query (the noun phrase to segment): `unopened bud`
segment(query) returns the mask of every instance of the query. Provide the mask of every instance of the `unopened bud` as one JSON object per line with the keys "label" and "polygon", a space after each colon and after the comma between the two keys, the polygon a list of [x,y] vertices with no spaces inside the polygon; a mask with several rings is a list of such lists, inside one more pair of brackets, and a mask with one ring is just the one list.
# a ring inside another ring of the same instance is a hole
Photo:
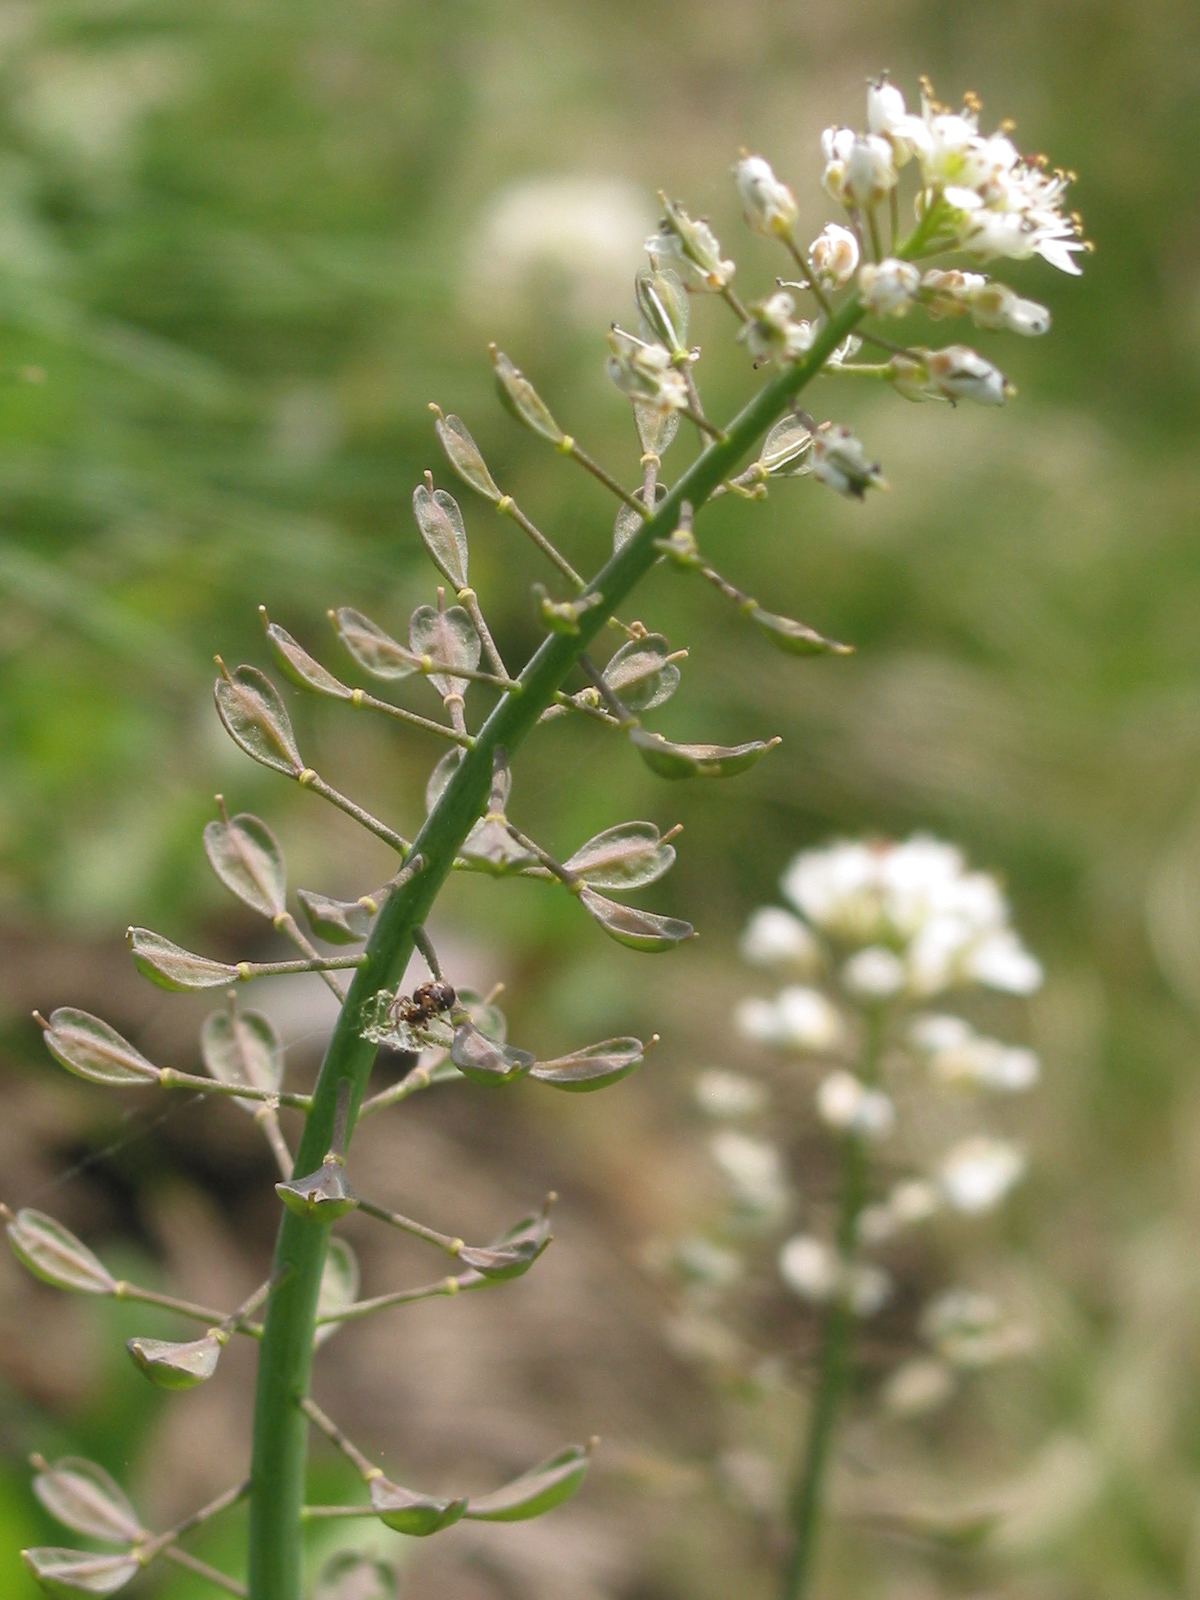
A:
{"label": "unopened bud", "polygon": [[769,163],[762,156],[750,155],[742,158],[734,170],[734,179],[748,225],[756,232],[766,237],[790,238],[798,213],[796,201],[789,187],[776,177]]}
{"label": "unopened bud", "polygon": [[828,289],[839,289],[847,284],[858,267],[860,255],[858,242],[852,231],[833,223],[827,225],[809,247],[809,259],[813,270],[822,286]]}

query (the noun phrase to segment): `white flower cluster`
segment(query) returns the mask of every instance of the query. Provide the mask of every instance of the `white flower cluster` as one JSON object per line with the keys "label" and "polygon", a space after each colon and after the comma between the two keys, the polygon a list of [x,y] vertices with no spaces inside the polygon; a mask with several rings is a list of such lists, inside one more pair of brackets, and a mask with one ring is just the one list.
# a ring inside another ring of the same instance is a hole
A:
{"label": "white flower cluster", "polygon": [[[971,1125],[982,1099],[1029,1090],[1039,1079],[1035,1053],[982,1035],[960,1016],[924,1009],[929,997],[971,983],[1025,996],[1039,986],[1041,969],[1014,935],[1005,898],[992,876],[969,869],[959,849],[923,835],[897,844],[842,842],[800,854],[783,875],[783,889],[793,908],[763,906],[750,917],[739,946],[743,959],[787,978],[772,998],[747,998],[738,1005],[734,1023],[743,1037],[789,1056],[821,1062],[813,1100],[816,1119],[862,1160],[880,1143],[901,1174],[879,1189],[868,1183],[868,1198],[849,1215],[853,1242],[834,1243],[819,1213],[775,1248],[776,1269],[783,1288],[815,1308],[840,1302],[862,1319],[877,1314],[894,1293],[892,1274],[871,1256],[899,1236],[940,1216],[974,1218],[996,1209],[1024,1175],[1027,1160],[1019,1144]],[[710,1136],[708,1150],[724,1182],[723,1228],[717,1237],[691,1236],[675,1246],[670,1260],[709,1336],[703,1347],[730,1352],[741,1344],[716,1316],[721,1299],[749,1280],[743,1256],[757,1238],[777,1236],[803,1199],[790,1185],[781,1139],[772,1133],[783,1108],[759,1080],[744,1072],[713,1067],[698,1074],[694,1091],[698,1110],[721,1127]],[[881,1401],[896,1416],[921,1415],[953,1396],[962,1374],[1028,1350],[1029,1329],[1005,1322],[992,1300],[972,1290],[953,1289],[931,1298],[918,1323],[924,1350],[903,1362],[882,1386]],[[924,1095],[915,1145],[906,1144],[906,1116]]]}
{"label": "white flower cluster", "polygon": [[[1022,158],[1004,126],[989,135],[979,132],[979,102],[970,94],[957,112],[939,105],[923,79],[920,114],[909,112],[903,93],[884,76],[868,87],[865,131],[832,125],[821,136],[824,190],[845,210],[848,224],[829,222],[805,249],[794,235],[799,214],[795,195],[763,156],[743,151],[732,176],[750,230],[784,245],[804,276],[798,283],[778,279],[778,291],[744,306],[731,289],[736,269],[708,224],[665,197],[663,223],[644,245],[655,273],[678,269],[684,290],[721,294],[743,322],[739,335],[757,365],[768,362],[784,367],[808,359],[834,309],[830,297],[852,287],[860,307],[877,318],[900,318],[922,308],[933,321],[969,315],[976,327],[1036,337],[1050,330],[1049,309],[979,272],[919,264],[934,256],[956,251],[981,260],[1039,256],[1066,273],[1079,274],[1076,256],[1086,249],[1078,216],[1062,210],[1071,174],[1047,171],[1043,157]],[[853,337],[825,356],[821,370],[889,381],[904,398],[1002,405],[1016,392],[1003,373],[977,352],[961,343],[934,350],[918,344],[877,363],[851,363],[861,341]],[[640,343],[617,331],[608,370],[616,383],[634,402],[664,411],[684,409],[696,393],[677,365],[699,353]],[[811,458],[802,471],[844,496],[862,499],[869,487],[887,487],[879,469],[850,429],[827,422],[811,427]],[[899,185],[905,168],[916,174],[915,229],[901,238]],[[812,294],[814,316],[798,316],[792,290]],[[885,250],[877,208],[885,201],[890,236]]]}
{"label": "white flower cluster", "polygon": [[1004,128],[987,136],[979,132],[979,103],[970,95],[959,112],[939,106],[927,81],[923,83],[921,115],[909,114],[901,91],[884,77],[869,87],[867,101],[868,133],[859,135],[848,129],[830,128],[823,135],[826,189],[843,204],[859,207],[873,204],[897,184],[897,169],[915,158],[921,177],[918,216],[929,215],[935,204],[944,206],[957,248],[985,259],[999,257],[1022,260],[1037,254],[1063,272],[1080,273],[1073,255],[1086,249],[1076,217],[1063,214],[1062,205],[1072,175],[1060,171],[1047,174],[1042,158],[1023,159]]}
{"label": "white flower cluster", "polygon": [[960,850],[923,834],[901,843],[838,842],[826,848],[801,853],[783,874],[783,892],[805,919],[808,929],[853,953],[875,950],[892,954],[894,963],[872,957],[879,978],[885,971],[894,974],[894,992],[924,999],[960,984],[974,983],[1016,994],[1030,994],[1041,984],[1041,969],[1010,928],[1008,905],[995,879],[986,873],[968,871]]}

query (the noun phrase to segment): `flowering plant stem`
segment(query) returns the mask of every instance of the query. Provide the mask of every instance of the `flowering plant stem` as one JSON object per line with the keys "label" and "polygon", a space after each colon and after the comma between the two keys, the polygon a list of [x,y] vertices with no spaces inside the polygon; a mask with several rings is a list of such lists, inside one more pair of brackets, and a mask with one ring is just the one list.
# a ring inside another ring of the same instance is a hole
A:
{"label": "flowering plant stem", "polygon": [[[497,747],[511,755],[550,705],[579,656],[658,558],[657,541],[675,531],[685,501],[698,509],[813,377],[864,315],[856,297],[851,297],[823,327],[805,358],[782,371],[747,404],[718,441],[708,447],[586,589],[601,601],[579,615],[577,635],[550,634],[520,673],[519,689],[503,694],[423,826],[412,849],[422,857],[423,868],[390,896],[380,913],[333,1032],[319,1076],[294,1167],[297,1178],[316,1171],[330,1146],[341,1083],[348,1083],[347,1137],[352,1131],[377,1049],[359,1032],[363,1015],[382,991],[399,983],[414,948],[414,930],[423,923],[468,833],[487,805]],[[249,1600],[300,1600],[302,1580],[302,1520],[308,1421],[298,1402],[307,1396],[318,1298],[329,1233],[329,1224],[285,1210],[280,1227],[259,1360],[253,1442],[249,1558]]]}
{"label": "flowering plant stem", "polygon": [[[806,1595],[813,1565],[825,1477],[837,1415],[853,1374],[855,1312],[843,1293],[831,1302],[824,1317],[817,1382],[802,1459],[788,1507],[793,1539],[784,1579],[783,1600],[800,1600]],[[841,1156],[841,1200],[836,1237],[839,1258],[850,1261],[856,1250],[859,1218],[867,1199],[867,1153],[862,1135],[849,1131],[843,1136]],[[862,1068],[862,1079],[869,1084],[877,1080],[882,1037],[881,1017],[874,1011],[864,1018],[866,1032]]]}

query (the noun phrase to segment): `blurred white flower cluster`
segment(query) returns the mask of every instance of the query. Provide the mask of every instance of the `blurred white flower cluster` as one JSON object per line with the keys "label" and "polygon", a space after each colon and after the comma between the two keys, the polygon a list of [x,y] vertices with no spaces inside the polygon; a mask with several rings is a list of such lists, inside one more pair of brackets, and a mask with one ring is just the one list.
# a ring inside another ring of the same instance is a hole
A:
{"label": "blurred white flower cluster", "polygon": [[[802,1203],[789,1178],[785,1150],[794,1137],[779,1103],[794,1091],[798,1063],[806,1088],[796,1109],[798,1130],[804,1126],[804,1101],[840,1147],[843,1169],[834,1204],[809,1204],[804,1227],[774,1248],[777,1277],[785,1289],[816,1308],[844,1305],[861,1318],[877,1314],[893,1294],[892,1274],[871,1256],[932,1219],[975,1219],[998,1208],[1024,1175],[1027,1160],[1020,1144],[988,1127],[988,1108],[1037,1084],[1040,1064],[1033,1050],[986,1036],[960,1016],[928,1009],[930,1000],[973,987],[1028,997],[1041,984],[1042,971],[1012,929],[1007,901],[993,876],[970,869],[958,848],[921,834],[899,843],[841,841],[797,855],[781,879],[791,909],[768,905],[752,914],[740,943],[743,959],[785,980],[771,997],[748,997],[737,1005],[734,1024],[742,1038],[778,1053],[787,1064],[775,1094],[750,1073],[713,1068],[699,1074],[695,1088],[697,1107],[721,1125],[708,1142],[726,1194],[721,1245],[699,1237],[676,1247],[675,1266],[709,1307],[747,1281],[741,1253],[783,1231]],[[919,1318],[915,1334],[926,1349],[898,1364],[881,1389],[882,1402],[897,1416],[914,1416],[948,1400],[961,1374],[1029,1350],[1029,1329],[1005,1320],[991,1298],[960,1287],[936,1295]]]}

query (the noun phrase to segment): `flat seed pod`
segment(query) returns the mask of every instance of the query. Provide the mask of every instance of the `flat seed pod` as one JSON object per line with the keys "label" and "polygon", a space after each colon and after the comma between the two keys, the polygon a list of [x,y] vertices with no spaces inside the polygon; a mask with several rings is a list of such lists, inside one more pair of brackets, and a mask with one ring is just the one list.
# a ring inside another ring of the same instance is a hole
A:
{"label": "flat seed pod", "polygon": [[[636,508],[623,502],[617,513],[613,530],[613,550],[618,551],[640,529],[646,519]],[[657,503],[666,497],[667,487],[659,482],[656,486],[655,499]],[[674,418],[677,424],[678,414],[672,412],[663,414],[664,418]],[[650,449],[643,439],[643,448]],[[635,407],[635,416],[639,409]]]}
{"label": "flat seed pod", "polygon": [[607,899],[585,886],[578,894],[579,901],[602,929],[617,941],[631,948],[647,952],[655,952],[667,950],[694,936],[694,928],[687,922],[622,905]]}
{"label": "flat seed pod", "polygon": [[690,308],[687,292],[679,276],[673,270],[644,267],[635,276],[635,295],[639,309],[654,339],[666,346],[673,354],[687,349]]}
{"label": "flat seed pod", "polygon": [[632,728],[629,733],[630,739],[652,771],[663,778],[680,779],[695,776],[728,777],[741,772],[755,764],[760,757],[781,742],[778,738],[767,741],[753,741],[734,747],[726,747],[704,744],[673,744],[660,735],[641,728]]}
{"label": "flat seed pod", "polygon": [[425,546],[434,564],[457,592],[468,584],[468,545],[465,527],[460,509],[453,497],[443,490],[430,491],[426,484],[420,484],[413,493],[414,515]]}
{"label": "flat seed pod", "polygon": [[[276,1093],[281,1088],[284,1071],[284,1059],[282,1046],[270,1021],[259,1013],[238,1011],[231,1005],[229,1009],[212,1013],[203,1024],[200,1038],[202,1059],[209,1074],[220,1083],[251,1088]],[[252,1115],[262,1110],[262,1102],[236,1098],[235,1103]]]}
{"label": "flat seed pod", "polygon": [[40,1547],[23,1550],[21,1554],[24,1564],[45,1591],[52,1596],[73,1596],[81,1593],[101,1596],[113,1594],[130,1582],[142,1569],[137,1557],[127,1554],[103,1555],[66,1548]]}
{"label": "flat seed pod", "polygon": [[675,410],[661,410],[640,404],[635,401],[633,405],[635,424],[643,451],[662,456],[679,432],[680,414]]}
{"label": "flat seed pod", "polygon": [[237,966],[208,959],[185,950],[151,930],[133,927],[127,930],[127,940],[138,970],[159,987],[175,992],[187,992],[228,985],[240,979]]}
{"label": "flat seed pod", "polygon": [[489,1039],[497,1043],[505,1043],[507,1025],[506,1018],[501,1009],[493,1003],[488,1003],[475,991],[460,988],[458,992],[458,1002],[467,1012],[474,1026]]}
{"label": "flat seed pod", "polygon": [[496,1085],[510,1082],[528,1072],[536,1060],[532,1054],[488,1039],[473,1023],[468,1021],[461,1024],[456,1028],[450,1052],[452,1062],[471,1082],[487,1085]]}
{"label": "flat seed pod", "polygon": [[468,1503],[466,1499],[443,1499],[417,1494],[380,1477],[371,1480],[369,1487],[370,1500],[385,1526],[412,1537],[428,1537],[463,1518]]}
{"label": "flat seed pod", "polygon": [[518,872],[524,867],[535,864],[537,859],[530,851],[516,841],[503,823],[497,820],[484,819],[475,825],[462,846],[461,854],[478,868],[499,877]]}
{"label": "flat seed pod", "polygon": [[629,1037],[610,1039],[554,1060],[536,1063],[529,1074],[533,1078],[569,1092],[589,1092],[606,1087],[628,1076],[642,1061],[645,1048],[639,1039]]}
{"label": "flat seed pod", "polygon": [[299,754],[289,716],[278,692],[269,679],[254,667],[242,665],[227,678],[223,676],[216,680],[214,691],[219,717],[233,740],[251,758],[272,769],[294,777],[305,769]]}
{"label": "flat seed pod", "polygon": [[[357,1257],[347,1241],[338,1236],[329,1238],[323,1270],[317,1308],[317,1318],[331,1315],[354,1303],[358,1295],[361,1275]],[[319,1348],[338,1331],[340,1324],[336,1322],[318,1323],[314,1333],[314,1348]]]}
{"label": "flat seed pod", "polygon": [[313,1593],[313,1600],[397,1600],[398,1584],[395,1570],[390,1563],[355,1551],[340,1551],[323,1565]]}
{"label": "flat seed pod", "polygon": [[38,1278],[63,1290],[103,1295],[112,1294],[117,1283],[96,1256],[64,1226],[49,1216],[31,1208],[23,1208],[5,1228],[13,1251],[26,1268]]}
{"label": "flat seed pod", "polygon": [[116,1086],[141,1086],[158,1079],[158,1069],[143,1056],[107,1023],[77,1008],[63,1007],[52,1012],[44,1037],[47,1048],[57,1061],[74,1074],[94,1082]]}
{"label": "flat seed pod", "polygon": [[172,1391],[186,1391],[206,1381],[215,1373],[223,1343],[212,1335],[197,1340],[179,1343],[137,1337],[127,1340],[126,1347],[134,1363],[155,1386]]}
{"label": "flat seed pod", "polygon": [[213,820],[206,825],[203,837],[205,852],[217,877],[241,901],[260,914],[272,920],[286,911],[286,870],[281,849],[273,833],[265,823],[253,815],[242,813],[229,820]]}
{"label": "flat seed pod", "polygon": [[[481,642],[468,614],[462,607],[454,606],[442,611],[426,605],[416,608],[410,619],[408,633],[410,649],[419,656],[426,655],[451,667],[460,667],[472,672],[478,668],[481,654]],[[464,695],[470,681],[448,675],[431,673],[428,677],[441,696]]]}
{"label": "flat seed pod", "polygon": [[631,640],[617,650],[605,666],[603,675],[609,686],[632,712],[641,712],[655,708],[670,698],[680,683],[680,671],[676,664],[667,660],[670,651],[668,641],[661,635],[652,634],[637,640]]}
{"label": "flat seed pod", "polygon": [[419,663],[408,650],[363,614],[349,607],[341,607],[330,616],[344,646],[359,666],[374,677],[386,681],[395,681],[410,676],[419,669]]}
{"label": "flat seed pod", "polygon": [[297,897],[311,931],[318,937],[327,942],[342,945],[360,942],[368,937],[374,914],[360,902],[344,902],[333,900],[310,891],[298,890]]}
{"label": "flat seed pod", "polygon": [[571,1446],[557,1453],[512,1482],[488,1495],[470,1498],[465,1515],[469,1520],[510,1521],[524,1520],[541,1515],[569,1499],[581,1486],[590,1458],[589,1447]]}
{"label": "flat seed pod", "polygon": [[755,608],[747,613],[749,620],[766,634],[771,643],[784,652],[795,655],[844,654],[853,653],[853,647],[824,637],[806,625],[785,616],[777,615]]}
{"label": "flat seed pod", "polygon": [[426,785],[425,796],[426,812],[431,812],[460,765],[466,752],[460,747],[456,746],[447,751],[438,761],[432,771]]}
{"label": "flat seed pod", "polygon": [[531,1267],[551,1241],[549,1219],[543,1212],[523,1220],[487,1247],[465,1247],[458,1252],[457,1259],[483,1276],[496,1281],[504,1281],[521,1276]]}
{"label": "flat seed pod", "polygon": [[323,1221],[334,1220],[358,1207],[358,1200],[346,1178],[344,1168],[339,1161],[326,1161],[315,1173],[275,1184],[276,1192],[286,1207],[295,1214],[307,1219],[319,1217]]}
{"label": "flat seed pod", "polygon": [[32,1487],[37,1499],[51,1516],[71,1530],[101,1541],[113,1543],[132,1543],[143,1531],[135,1510],[119,1486],[101,1466],[83,1458],[65,1457],[48,1465],[34,1477]]}
{"label": "flat seed pod", "polygon": [[495,505],[503,498],[473,438],[458,416],[451,414],[444,416],[439,415],[435,423],[437,435],[453,468],[466,483]]}
{"label": "flat seed pod", "polygon": [[288,632],[276,624],[267,623],[266,635],[273,656],[283,675],[296,686],[327,697],[344,700],[352,698],[352,690],[342,683],[306,652]]}
{"label": "flat seed pod", "polygon": [[646,885],[662,877],[673,865],[676,855],[673,845],[662,841],[658,828],[653,823],[636,821],[612,827],[593,837],[571,856],[564,866],[591,886],[602,889],[630,889]]}
{"label": "flat seed pod", "polygon": [[790,415],[780,420],[767,434],[760,452],[759,463],[770,474],[806,475],[812,468],[800,464],[811,449],[813,438],[811,431],[798,417]]}
{"label": "flat seed pod", "polygon": [[501,401],[515,418],[554,444],[560,444],[566,436],[530,382],[503,352],[492,346],[491,355]]}

